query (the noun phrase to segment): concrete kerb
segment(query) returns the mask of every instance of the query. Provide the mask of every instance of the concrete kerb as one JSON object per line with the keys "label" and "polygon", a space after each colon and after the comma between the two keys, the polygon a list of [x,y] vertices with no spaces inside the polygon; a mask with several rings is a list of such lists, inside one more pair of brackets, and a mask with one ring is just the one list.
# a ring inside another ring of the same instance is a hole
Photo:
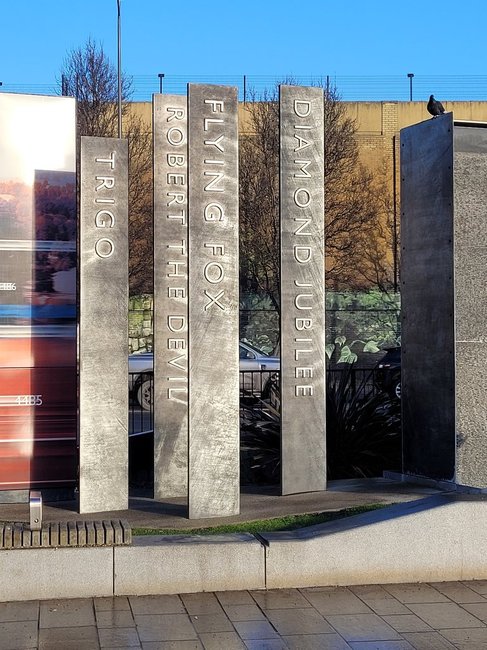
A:
{"label": "concrete kerb", "polygon": [[251,534],[231,534],[213,537],[199,536],[135,537],[132,547],[25,549],[0,551],[0,601],[97,596],[188,593],[214,591],[389,583],[487,579],[487,563],[483,557],[487,534],[487,498],[483,495],[462,495],[449,493],[397,505],[297,531],[262,535],[262,542]]}
{"label": "concrete kerb", "polygon": [[269,546],[266,564],[266,588],[276,588],[373,584],[409,582],[437,582],[487,578],[487,564],[484,551],[487,538],[487,497],[449,493],[397,505],[292,533],[263,534],[263,538]]}

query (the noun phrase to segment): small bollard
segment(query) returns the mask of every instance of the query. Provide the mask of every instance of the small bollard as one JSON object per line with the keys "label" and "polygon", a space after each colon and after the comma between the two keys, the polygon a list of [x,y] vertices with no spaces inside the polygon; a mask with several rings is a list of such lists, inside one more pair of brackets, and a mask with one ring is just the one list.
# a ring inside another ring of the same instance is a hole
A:
{"label": "small bollard", "polygon": [[40,491],[30,491],[29,496],[30,522],[30,530],[41,530],[42,524],[42,495]]}

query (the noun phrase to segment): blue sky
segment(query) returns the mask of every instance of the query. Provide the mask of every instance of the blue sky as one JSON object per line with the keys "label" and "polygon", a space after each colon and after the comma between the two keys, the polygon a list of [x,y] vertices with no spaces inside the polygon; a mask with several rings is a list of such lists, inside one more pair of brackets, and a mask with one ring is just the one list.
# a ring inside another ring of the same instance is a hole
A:
{"label": "blue sky", "polygon": [[[128,74],[154,80],[153,92],[157,92],[157,74],[192,76],[203,75],[216,76],[269,75],[282,77],[286,75],[345,76],[393,75],[409,84],[405,75],[409,72],[434,78],[444,75],[486,75],[485,30],[487,11],[485,2],[413,1],[398,3],[382,0],[246,0],[237,3],[231,0],[187,0],[183,2],[164,0],[122,0],[122,38],[123,68]],[[116,62],[117,0],[1,0],[0,77],[4,90],[23,90],[18,84],[54,86],[67,51],[84,43],[89,36],[102,43],[109,56]]]}

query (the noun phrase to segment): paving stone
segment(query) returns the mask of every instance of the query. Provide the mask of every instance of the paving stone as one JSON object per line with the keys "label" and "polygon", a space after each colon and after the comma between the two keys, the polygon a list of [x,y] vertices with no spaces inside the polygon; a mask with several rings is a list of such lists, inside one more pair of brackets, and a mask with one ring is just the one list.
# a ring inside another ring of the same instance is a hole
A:
{"label": "paving stone", "polygon": [[201,634],[200,639],[205,650],[245,650],[246,646],[236,632],[222,632],[220,633]]}
{"label": "paving stone", "polygon": [[341,637],[337,634],[308,634],[306,635],[302,635],[282,636],[283,639],[290,650],[350,650],[350,645]]}
{"label": "paving stone", "polygon": [[123,536],[123,529],[120,521],[111,521],[112,524],[114,536],[114,542],[112,542],[116,545],[120,545],[124,543]]}
{"label": "paving stone", "polygon": [[76,523],[77,535],[77,540],[79,545],[82,546],[86,546],[87,544],[87,532],[85,522],[81,521],[77,521]]}
{"label": "paving stone", "polygon": [[37,621],[39,614],[39,601],[24,601],[22,602],[8,602],[0,603],[0,622],[29,621]]}
{"label": "paving stone", "polygon": [[13,548],[21,548],[22,546],[22,541],[23,525],[20,523],[14,523],[13,528]]}
{"label": "paving stone", "polygon": [[13,548],[13,526],[11,525],[6,524],[4,527],[3,534],[3,546],[6,550],[7,549]]}
{"label": "paving stone", "polygon": [[413,584],[389,584],[383,585],[384,589],[401,602],[406,604],[413,603],[426,603],[449,602],[449,600],[446,596],[427,584],[411,583]]}
{"label": "paving stone", "polygon": [[96,533],[95,529],[94,522],[86,522],[87,541],[87,545],[90,546],[95,546],[96,544]]}
{"label": "paving stone", "polygon": [[261,608],[266,610],[271,609],[279,609],[299,607],[302,608],[311,606],[306,598],[302,595],[298,589],[282,589],[280,590],[258,591],[250,592],[255,601]]}
{"label": "paving stone", "polygon": [[215,592],[215,595],[223,606],[228,605],[254,605],[254,600],[251,595],[248,591],[224,591],[222,592]]}
{"label": "paving stone", "polygon": [[453,644],[459,650],[479,650],[482,648],[487,648],[487,628],[460,629],[453,629],[439,630],[440,634]]}
{"label": "paving stone", "polygon": [[415,650],[455,650],[455,646],[453,645],[438,632],[425,632],[421,633],[404,633],[403,635],[405,639],[409,641]]}
{"label": "paving stone", "polygon": [[107,611],[121,611],[126,610],[130,611],[130,604],[128,598],[125,596],[117,596],[113,597],[101,597],[93,599],[95,610],[96,612]]}
{"label": "paving stone", "polygon": [[39,650],[99,650],[100,647],[98,637],[98,633],[96,627],[87,627],[44,628],[39,630]]}
{"label": "paving stone", "polygon": [[455,603],[450,602],[448,603],[432,603],[410,604],[409,608],[433,628],[437,630],[444,628],[462,628],[483,627],[484,623],[476,617]]}
{"label": "paving stone", "polygon": [[111,628],[98,629],[100,644],[100,648],[126,648],[133,647],[140,648],[141,646],[137,630],[133,627],[115,627]]}
{"label": "paving stone", "polygon": [[64,547],[69,546],[68,529],[67,522],[60,522],[59,525],[59,546]]}
{"label": "paving stone", "polygon": [[103,545],[105,541],[105,530],[102,522],[100,521],[96,521],[94,522],[95,534],[95,541],[96,545]]}
{"label": "paving stone", "polygon": [[190,619],[194,627],[198,634],[203,633],[233,631],[234,629],[232,623],[223,612],[221,613],[205,614],[191,615]]}
{"label": "paving stone", "polygon": [[354,642],[350,644],[352,650],[414,650],[413,646],[405,640],[400,640],[396,641],[378,641]]}
{"label": "paving stone", "polygon": [[[144,643],[142,645],[142,650],[206,650],[199,640],[184,640],[182,641],[152,642]],[[228,650],[226,646],[218,646],[219,650],[223,649]]]}
{"label": "paving stone", "polygon": [[380,617],[374,614],[351,614],[347,615],[338,615],[326,616],[326,619],[339,634],[349,643],[361,641],[378,641],[401,640],[400,635]]}
{"label": "paving stone", "polygon": [[466,585],[459,582],[443,582],[441,583],[430,583],[430,585],[453,601],[459,604],[468,603],[474,603],[483,602],[487,603],[487,599],[477,592]]}
{"label": "paving stone", "polygon": [[306,598],[323,616],[347,614],[373,614],[372,610],[359,598],[349,590],[345,588],[330,588],[330,589],[318,591],[301,589],[301,591]]}
{"label": "paving stone", "polygon": [[125,545],[132,544],[132,531],[131,527],[127,521],[125,520],[120,520],[120,524],[123,530],[123,540]]}
{"label": "paving stone", "polygon": [[185,613],[185,608],[179,596],[175,595],[163,595],[159,596],[132,596],[128,598],[133,614],[136,615],[169,614]]}
{"label": "paving stone", "polygon": [[96,611],[96,621],[98,629],[116,627],[125,627],[123,628],[135,627],[135,623],[131,612],[126,610],[119,610],[114,609],[106,611]]}
{"label": "paving stone", "polygon": [[355,586],[347,588],[353,593],[366,603],[366,605],[378,615],[390,615],[409,614],[410,610],[405,605],[401,603],[382,587],[379,585]]}
{"label": "paving stone", "polygon": [[189,614],[207,614],[224,612],[216,596],[212,593],[196,593],[194,594],[182,594],[181,597],[185,607]]}
{"label": "paving stone", "polygon": [[135,620],[139,637],[142,642],[159,641],[189,640],[198,638],[196,632],[189,618],[186,614],[159,614],[157,615],[136,615]]}
{"label": "paving stone", "polygon": [[237,632],[244,641],[255,639],[259,640],[266,639],[278,638],[278,635],[274,629],[268,621],[248,621],[244,622],[234,622],[234,626]]}
{"label": "paving stone", "polygon": [[114,541],[114,532],[113,527],[111,521],[103,520],[105,521],[102,521],[104,532],[104,543],[107,545],[113,545]]}
{"label": "paving stone", "polygon": [[0,623],[0,650],[15,650],[27,648],[36,648],[38,639],[38,630],[37,621],[12,621]]}
{"label": "paving stone", "polygon": [[481,603],[466,603],[462,604],[463,609],[464,609],[482,621],[482,622],[487,623],[487,601],[483,600],[485,601]]}
{"label": "paving stone", "polygon": [[70,546],[74,546],[78,545],[78,532],[77,525],[75,521],[69,521],[67,522],[68,528],[68,545]]}
{"label": "paving stone", "polygon": [[45,523],[42,524],[41,533],[41,547],[46,547],[50,546],[50,534],[51,528],[49,524]]}
{"label": "paving stone", "polygon": [[280,635],[305,634],[321,634],[335,632],[330,625],[314,608],[296,608],[294,609],[270,610],[266,610],[266,616]]}
{"label": "paving stone", "polygon": [[52,547],[56,547],[60,545],[59,538],[59,524],[57,523],[51,523],[50,526],[50,538],[49,545]]}
{"label": "paving stone", "polygon": [[383,619],[399,633],[408,632],[419,632],[432,631],[431,627],[420,618],[413,614],[408,614],[404,615],[400,615],[384,616]]}
{"label": "paving stone", "polygon": [[265,618],[264,614],[260,608],[254,603],[250,604],[238,605],[223,605],[226,614],[231,621],[239,621],[262,620]]}
{"label": "paving stone", "polygon": [[462,584],[482,595],[483,594],[487,595],[487,580],[472,580],[470,581],[462,581]]}
{"label": "paving stone", "polygon": [[23,526],[22,531],[22,547],[25,548],[30,548],[32,545],[32,531],[28,528],[25,526]]}
{"label": "paving stone", "polygon": [[245,643],[247,650],[287,650],[286,644],[280,639],[252,639],[250,640],[246,640]]}
{"label": "paving stone", "polygon": [[53,600],[40,602],[40,611],[39,628],[65,627],[78,627],[95,626],[95,620],[94,609],[92,599],[68,599],[64,600],[56,601]]}

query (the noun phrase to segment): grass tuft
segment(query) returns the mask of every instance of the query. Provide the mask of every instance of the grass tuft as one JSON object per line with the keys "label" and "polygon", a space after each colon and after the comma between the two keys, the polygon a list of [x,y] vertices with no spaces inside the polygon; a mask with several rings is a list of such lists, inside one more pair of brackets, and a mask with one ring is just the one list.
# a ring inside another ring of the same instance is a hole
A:
{"label": "grass tuft", "polygon": [[154,528],[133,528],[131,533],[135,536],[156,535],[214,535],[230,533],[255,533],[285,531],[290,531],[332,521],[382,508],[389,504],[372,504],[343,509],[338,511],[283,516],[278,518],[222,525],[210,527],[188,529]]}

